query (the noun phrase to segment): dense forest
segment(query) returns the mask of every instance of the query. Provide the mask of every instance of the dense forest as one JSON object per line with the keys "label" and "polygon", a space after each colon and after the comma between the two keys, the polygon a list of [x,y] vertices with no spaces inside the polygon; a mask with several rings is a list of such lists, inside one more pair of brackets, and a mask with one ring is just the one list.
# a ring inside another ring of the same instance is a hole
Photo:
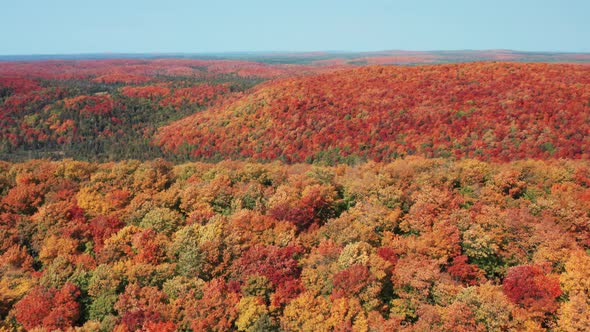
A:
{"label": "dense forest", "polygon": [[387,161],[410,155],[459,158],[467,157],[490,161],[506,161],[530,158],[587,158],[590,145],[590,66],[558,64],[475,63],[425,66],[370,66],[353,69],[337,66],[276,65],[241,61],[164,59],[160,60],[119,60],[43,62],[0,64],[0,156],[7,160],[21,161],[37,157],[63,158],[67,157],[92,161],[165,158],[172,161],[242,159],[248,158],[258,161],[312,162],[330,164],[363,162],[368,160]]}
{"label": "dense forest", "polygon": [[27,330],[50,331],[78,326],[78,331],[279,331],[390,331],[394,330],[467,331],[541,330],[582,331],[589,327],[590,223],[590,164],[586,161],[525,161],[497,164],[468,159],[457,161],[413,157],[386,164],[370,162],[362,165],[335,167],[234,162],[173,164],[160,160],[98,164],[68,160],[0,164],[0,263],[0,312],[5,330],[20,326]]}
{"label": "dense forest", "polygon": [[197,158],[218,159],[251,157],[260,161],[280,159],[289,162],[325,162],[331,164],[369,160],[388,161],[408,155],[420,155],[430,157],[478,158],[484,160],[505,161],[529,158],[588,158],[590,149],[590,66],[576,65],[474,63],[430,66],[396,67],[373,66],[274,81],[263,84],[254,92],[233,103],[224,104],[207,112],[201,112],[162,128],[156,137],[159,143],[168,150]]}
{"label": "dense forest", "polygon": [[[506,52],[388,52],[371,54],[309,54],[227,59],[147,58],[0,62],[0,195],[0,331],[455,331],[590,331],[590,68],[587,55],[521,54]],[[502,62],[446,63],[477,60],[531,61],[526,63]]]}
{"label": "dense forest", "polygon": [[77,159],[105,161],[131,158],[148,159],[167,156],[158,146],[151,144],[152,136],[158,127],[205,109],[223,96],[237,94],[250,88],[269,76],[286,74],[286,71],[274,70],[269,66],[253,64],[192,61],[186,63],[171,59],[151,62],[140,60],[127,61],[115,60],[70,62],[0,63],[0,156],[8,160],[25,160],[34,157],[48,157],[55,158],[72,157]]}

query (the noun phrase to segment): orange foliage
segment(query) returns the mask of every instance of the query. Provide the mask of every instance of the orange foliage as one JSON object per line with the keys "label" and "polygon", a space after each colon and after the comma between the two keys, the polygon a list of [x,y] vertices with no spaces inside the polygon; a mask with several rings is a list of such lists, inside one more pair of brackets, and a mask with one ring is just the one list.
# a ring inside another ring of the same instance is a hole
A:
{"label": "orange foliage", "polygon": [[583,227],[588,207],[586,179],[587,161],[523,161],[499,164],[470,160],[456,161],[413,157],[386,164],[372,162],[357,166],[326,167],[309,165],[255,164],[229,161],[217,164],[193,163],[175,166],[161,160],[145,162],[131,161],[98,165],[71,161],[33,161],[22,164],[0,163],[0,264],[0,313],[27,328],[66,329],[79,325],[105,324],[118,331],[190,329],[199,330],[257,329],[264,330],[318,328],[348,330],[428,329],[485,330],[526,329],[558,326],[571,330],[585,325],[588,319],[571,320],[577,311],[586,309],[587,229]]}
{"label": "orange foliage", "polygon": [[530,158],[587,158],[590,147],[588,122],[590,91],[590,67],[569,65],[486,63],[461,64],[412,67],[368,67],[264,83],[254,92],[229,105],[220,106],[184,119],[162,128],[155,140],[167,150],[176,151],[187,143],[193,156],[206,159],[215,156],[230,158],[252,157],[258,160],[273,160],[282,157],[286,162],[319,161],[336,162],[359,159],[389,160],[406,155],[471,157],[486,160],[503,161]]}
{"label": "orange foliage", "polygon": [[196,104],[205,105],[211,102],[219,95],[229,92],[229,88],[224,85],[219,85],[201,84],[196,86],[185,88],[181,88],[174,90],[174,92],[160,102],[161,106],[166,106],[170,105],[174,107],[179,107],[186,104]]}
{"label": "orange foliage", "polygon": [[126,86],[121,89],[123,95],[134,98],[141,98],[153,100],[156,100],[163,97],[168,95],[170,93],[170,89],[164,85],[149,85],[147,86]]}
{"label": "orange foliage", "polygon": [[83,95],[70,98],[64,100],[64,105],[66,108],[75,110],[79,111],[81,115],[91,116],[92,115],[108,115],[113,109],[114,103],[110,95],[102,95],[86,96]]}

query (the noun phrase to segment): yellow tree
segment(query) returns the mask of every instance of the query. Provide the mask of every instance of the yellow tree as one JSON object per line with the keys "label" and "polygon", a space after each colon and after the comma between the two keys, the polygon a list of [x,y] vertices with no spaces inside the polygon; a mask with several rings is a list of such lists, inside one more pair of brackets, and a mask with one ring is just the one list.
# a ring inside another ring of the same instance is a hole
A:
{"label": "yellow tree", "polygon": [[568,295],[568,301],[564,302],[559,311],[559,319],[558,323],[560,328],[567,332],[574,331],[586,331],[590,330],[590,256],[586,253],[582,251],[574,251],[571,255],[565,266],[565,271],[561,276],[561,283],[563,290]]}

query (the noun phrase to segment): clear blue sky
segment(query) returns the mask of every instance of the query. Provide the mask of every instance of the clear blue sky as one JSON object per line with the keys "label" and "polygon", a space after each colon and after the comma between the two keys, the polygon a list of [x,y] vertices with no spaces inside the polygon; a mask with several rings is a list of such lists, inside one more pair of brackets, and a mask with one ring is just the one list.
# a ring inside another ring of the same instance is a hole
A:
{"label": "clear blue sky", "polygon": [[529,51],[557,51],[590,52],[590,0],[376,0],[296,0],[218,0],[202,1],[174,0],[162,1],[140,0],[0,0],[0,55],[123,52],[139,53],[148,52],[185,52],[190,53],[240,51],[318,51],[322,50],[369,51],[393,49],[417,50],[497,49],[501,48]]}

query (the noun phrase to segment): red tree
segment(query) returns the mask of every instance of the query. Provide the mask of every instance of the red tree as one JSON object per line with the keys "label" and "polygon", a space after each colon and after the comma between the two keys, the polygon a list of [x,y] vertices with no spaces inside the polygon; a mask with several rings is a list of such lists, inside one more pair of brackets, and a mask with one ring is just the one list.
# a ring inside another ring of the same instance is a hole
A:
{"label": "red tree", "polygon": [[562,293],[558,278],[546,275],[545,271],[541,266],[533,265],[522,265],[510,268],[503,282],[503,291],[512,302],[522,306],[530,311],[541,312],[553,312],[558,308],[558,304],[556,300]]}

